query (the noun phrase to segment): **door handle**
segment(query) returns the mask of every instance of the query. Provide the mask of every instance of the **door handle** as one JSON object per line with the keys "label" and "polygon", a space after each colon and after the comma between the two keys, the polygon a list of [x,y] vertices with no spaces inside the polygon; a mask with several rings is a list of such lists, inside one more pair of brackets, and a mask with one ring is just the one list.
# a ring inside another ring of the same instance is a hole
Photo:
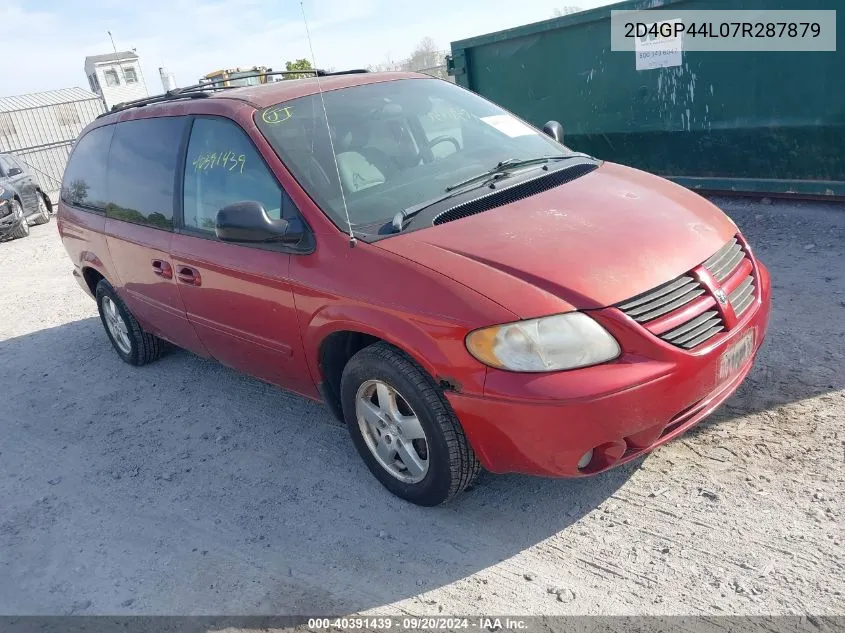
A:
{"label": "door handle", "polygon": [[173,271],[171,266],[168,262],[161,260],[155,259],[157,260],[152,260],[153,273],[166,279],[172,279],[173,275]]}
{"label": "door handle", "polygon": [[178,266],[176,278],[183,283],[190,285],[199,286],[201,285],[201,277],[199,271],[189,266]]}

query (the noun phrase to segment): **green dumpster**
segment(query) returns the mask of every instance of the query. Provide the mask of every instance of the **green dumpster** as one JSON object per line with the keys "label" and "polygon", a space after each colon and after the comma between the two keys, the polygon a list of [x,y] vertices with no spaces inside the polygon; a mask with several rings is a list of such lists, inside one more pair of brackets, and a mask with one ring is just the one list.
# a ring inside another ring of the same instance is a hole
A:
{"label": "green dumpster", "polygon": [[[610,10],[674,9],[689,10],[716,9],[780,10],[836,9],[835,0],[738,0],[730,3],[717,0],[634,0],[451,43],[448,67],[456,82],[496,102],[539,127],[552,118],[563,123],[568,147],[659,174],[686,186],[700,190],[845,199],[845,50],[840,46],[836,52],[717,52],[684,50],[681,62],[676,66],[637,70],[633,51],[610,51]],[[844,26],[845,5],[837,13],[837,27]]]}

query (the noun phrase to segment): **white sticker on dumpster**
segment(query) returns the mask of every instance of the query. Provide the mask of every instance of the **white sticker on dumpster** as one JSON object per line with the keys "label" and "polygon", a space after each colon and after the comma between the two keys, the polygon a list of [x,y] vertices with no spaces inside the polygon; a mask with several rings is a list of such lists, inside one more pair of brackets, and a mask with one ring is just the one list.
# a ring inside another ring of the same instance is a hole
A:
{"label": "white sticker on dumpster", "polygon": [[669,20],[652,24],[636,24],[640,31],[634,39],[636,60],[636,71],[670,67],[682,66],[682,32],[675,33],[674,24],[681,20]]}
{"label": "white sticker on dumpster", "polygon": [[537,134],[536,130],[508,114],[496,115],[481,118],[482,121],[495,128],[510,137],[517,137]]}

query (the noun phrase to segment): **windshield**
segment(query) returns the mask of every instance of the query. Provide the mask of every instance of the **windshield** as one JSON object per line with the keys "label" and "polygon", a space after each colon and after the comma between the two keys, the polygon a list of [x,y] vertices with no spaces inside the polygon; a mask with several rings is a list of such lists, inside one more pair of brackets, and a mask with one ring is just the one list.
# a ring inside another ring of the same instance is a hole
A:
{"label": "windshield", "polygon": [[323,93],[336,160],[335,164],[319,94],[298,98],[258,111],[255,116],[256,124],[299,182],[336,225],[345,230],[347,225],[341,193],[341,183],[353,228],[389,222],[396,213],[443,195],[449,186],[488,170],[505,160],[517,161],[571,153],[568,149],[495,105],[468,91],[447,82],[433,79],[406,79],[359,86]]}

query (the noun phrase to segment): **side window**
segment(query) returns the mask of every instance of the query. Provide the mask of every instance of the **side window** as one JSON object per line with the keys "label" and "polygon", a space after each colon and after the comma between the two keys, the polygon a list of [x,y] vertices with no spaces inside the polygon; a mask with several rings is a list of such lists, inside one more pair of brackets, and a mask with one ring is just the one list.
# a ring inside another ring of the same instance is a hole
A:
{"label": "side window", "polygon": [[107,198],[106,185],[106,167],[114,126],[109,125],[94,129],[77,141],[65,170],[62,184],[61,199],[65,203],[93,210],[102,211],[105,207]]}
{"label": "side window", "polygon": [[16,158],[11,155],[0,156],[0,172],[5,176],[10,176],[10,170],[14,168],[20,169],[20,173],[27,172],[24,167]]}
{"label": "side window", "polygon": [[106,212],[109,217],[172,231],[173,223],[173,196],[180,141],[185,123],[184,117],[163,117],[128,121],[116,124],[108,164],[108,181],[109,195]]}
{"label": "side window", "polygon": [[185,228],[214,234],[217,212],[224,207],[235,202],[251,200],[261,203],[271,218],[289,217],[291,213],[295,214],[292,203],[286,196],[245,132],[233,122],[219,118],[198,118],[194,121],[187,152],[184,180],[183,224]]}
{"label": "side window", "polygon": [[120,85],[120,84],[116,70],[112,69],[108,69],[104,71],[104,76],[107,87],[114,87]]}

